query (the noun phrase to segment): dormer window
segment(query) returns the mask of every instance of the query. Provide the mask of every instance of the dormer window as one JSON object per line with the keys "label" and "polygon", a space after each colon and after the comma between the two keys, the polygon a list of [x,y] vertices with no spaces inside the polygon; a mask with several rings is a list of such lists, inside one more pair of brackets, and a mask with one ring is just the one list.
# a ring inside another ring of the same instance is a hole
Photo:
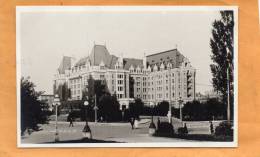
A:
{"label": "dormer window", "polygon": [[154,71],[157,71],[158,69],[157,65],[155,64],[153,68]]}
{"label": "dormer window", "polygon": [[147,70],[150,72],[151,72],[151,67],[149,65]]}
{"label": "dormer window", "polygon": [[136,68],[138,74],[139,73],[140,73],[141,70],[139,66]]}
{"label": "dormer window", "polygon": [[105,67],[105,65],[103,61],[101,61],[99,67],[100,65],[100,69],[103,70]]}
{"label": "dormer window", "polygon": [[129,69],[132,74],[134,72],[134,68],[132,64]]}
{"label": "dormer window", "polygon": [[164,70],[165,67],[163,63],[161,63],[160,70]]}

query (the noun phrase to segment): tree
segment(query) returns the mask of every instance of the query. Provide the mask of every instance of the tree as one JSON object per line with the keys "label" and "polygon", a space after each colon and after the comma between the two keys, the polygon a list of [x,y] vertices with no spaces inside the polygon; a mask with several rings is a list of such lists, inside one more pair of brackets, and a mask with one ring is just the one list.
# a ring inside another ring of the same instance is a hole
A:
{"label": "tree", "polygon": [[[211,58],[213,62],[210,66],[213,77],[212,80],[213,86],[215,90],[221,92],[223,96],[223,100],[227,105],[228,99],[227,93],[229,92],[230,94],[230,99],[231,109],[233,106],[233,71],[234,69],[233,64],[234,40],[234,18],[233,11],[221,11],[220,14],[221,14],[221,18],[220,20],[216,20],[213,22],[212,37],[210,40],[210,45],[212,53]],[[229,90],[228,92],[228,88],[229,86]]]}
{"label": "tree", "polygon": [[163,101],[159,103],[157,107],[156,105],[156,113],[161,116],[166,116],[169,110],[169,102],[167,101]]}
{"label": "tree", "polygon": [[112,96],[108,93],[104,94],[100,97],[98,105],[100,117],[101,115],[105,121],[116,121],[121,120],[120,104],[119,103],[116,98],[116,96]]}
{"label": "tree", "polygon": [[23,135],[26,130],[30,130],[35,131],[39,129],[38,123],[39,124],[43,124],[48,122],[48,117],[50,114],[50,112],[48,110],[48,105],[44,102],[43,102],[38,99],[41,94],[43,94],[43,92],[39,92],[34,89],[35,87],[34,83],[29,80],[29,78],[26,78],[22,77],[21,80],[21,106],[21,134]]}
{"label": "tree", "polygon": [[184,119],[191,120],[207,120],[203,117],[205,117],[207,113],[206,109],[204,105],[198,101],[195,100],[191,102],[187,102],[184,106],[182,110],[183,111]]}
{"label": "tree", "polygon": [[221,102],[217,101],[219,100],[215,98],[210,98],[212,99],[208,99],[206,103],[205,101],[206,107],[208,117],[208,121],[209,120],[213,119],[213,115],[215,120],[218,119],[223,119],[223,117],[225,113],[226,109],[225,111],[225,105]]}
{"label": "tree", "polygon": [[144,104],[140,98],[136,98],[134,103],[130,103],[129,105],[130,115],[131,113],[132,117],[140,119],[139,118],[140,114],[142,113],[144,108]]}

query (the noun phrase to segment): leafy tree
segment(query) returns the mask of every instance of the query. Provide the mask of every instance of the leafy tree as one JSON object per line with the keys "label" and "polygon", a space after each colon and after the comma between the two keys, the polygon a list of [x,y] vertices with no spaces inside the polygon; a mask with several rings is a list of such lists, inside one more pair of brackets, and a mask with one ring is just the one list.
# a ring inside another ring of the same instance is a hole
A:
{"label": "leafy tree", "polygon": [[217,101],[219,100],[215,98],[212,98],[208,100],[207,101],[206,103],[205,101],[207,113],[208,118],[206,119],[210,120],[213,119],[213,115],[214,117],[214,119],[221,119],[225,118],[223,117],[225,114],[226,108],[225,110],[225,105],[221,102]]}
{"label": "leafy tree", "polygon": [[169,110],[169,102],[165,101],[163,101],[159,103],[157,107],[156,105],[156,109],[155,109],[157,114],[161,116],[166,116]]}
{"label": "leafy tree", "polygon": [[101,96],[107,93],[108,93],[108,88],[106,82],[105,82],[101,80],[94,80],[92,76],[90,74],[90,78],[88,80],[88,86],[86,87],[87,91],[84,92],[82,98],[82,99],[86,99],[86,95],[87,97],[87,98],[92,106],[94,105],[95,97],[96,96],[97,103]]}
{"label": "leafy tree", "polygon": [[144,104],[140,98],[136,98],[134,103],[130,103],[129,105],[130,115],[131,113],[132,117],[137,118],[139,118],[140,114],[143,112],[144,108]]}
{"label": "leafy tree", "polygon": [[119,103],[116,98],[116,96],[112,96],[108,93],[107,93],[105,94],[104,94],[100,97],[98,105],[99,111],[99,115],[103,117],[103,120],[108,121],[116,121],[121,120],[120,104]]}
{"label": "leafy tree", "polygon": [[187,120],[212,120],[213,116],[214,116],[215,119],[223,119],[223,117],[225,113],[225,105],[221,102],[214,98],[208,100],[207,101],[202,103],[198,101],[186,102],[188,103],[184,104],[183,111],[184,119]]}
{"label": "leafy tree", "polygon": [[216,91],[220,91],[222,93],[223,97],[223,102],[227,102],[227,92],[228,92],[227,88],[228,84],[227,77],[227,68],[229,72],[229,79],[230,95],[230,99],[231,109],[233,105],[233,71],[234,69],[233,64],[234,40],[234,18],[233,11],[222,11],[220,12],[221,16],[221,20],[215,20],[213,23],[212,33],[212,37],[210,40],[210,45],[212,53],[211,58],[213,62],[210,66],[213,77],[212,79],[213,87],[214,87]]}
{"label": "leafy tree", "polygon": [[50,113],[48,110],[48,106],[47,103],[43,102],[38,99],[41,94],[43,94],[43,92],[39,92],[34,89],[35,87],[34,83],[29,80],[29,78],[26,78],[22,77],[21,80],[21,106],[21,134],[23,135],[26,130],[30,130],[35,131],[39,129],[38,123],[39,124],[43,124],[48,122],[48,117]]}
{"label": "leafy tree", "polygon": [[186,119],[185,117],[187,117],[187,119],[191,120],[203,120],[206,113],[206,108],[202,106],[204,105],[198,101],[195,100],[191,102],[187,102],[184,106],[182,110],[183,111],[184,119]]}

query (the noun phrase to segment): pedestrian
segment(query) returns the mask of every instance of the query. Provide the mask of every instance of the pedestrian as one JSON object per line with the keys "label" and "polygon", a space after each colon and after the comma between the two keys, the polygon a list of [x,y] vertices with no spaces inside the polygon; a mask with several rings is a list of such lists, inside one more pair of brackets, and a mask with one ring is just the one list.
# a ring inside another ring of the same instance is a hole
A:
{"label": "pedestrian", "polygon": [[157,128],[161,127],[160,126],[160,118],[158,116],[157,124]]}
{"label": "pedestrian", "polygon": [[69,127],[73,127],[73,118],[71,112],[68,117],[69,123],[70,121]]}
{"label": "pedestrian", "polygon": [[212,121],[210,121],[210,133],[213,134],[214,134],[214,127]]}
{"label": "pedestrian", "polygon": [[188,129],[186,123],[184,123],[184,134],[188,134]]}
{"label": "pedestrian", "polygon": [[134,128],[134,123],[135,119],[132,117],[130,120],[130,123],[133,131]]}

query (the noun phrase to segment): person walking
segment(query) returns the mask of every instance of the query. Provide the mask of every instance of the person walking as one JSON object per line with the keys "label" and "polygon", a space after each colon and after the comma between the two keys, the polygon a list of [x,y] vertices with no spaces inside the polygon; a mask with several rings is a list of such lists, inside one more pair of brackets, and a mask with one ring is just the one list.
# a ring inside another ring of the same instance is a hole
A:
{"label": "person walking", "polygon": [[160,126],[160,117],[158,115],[157,126],[158,130]]}
{"label": "person walking", "polygon": [[213,134],[214,134],[214,127],[212,121],[210,121],[210,133]]}
{"label": "person walking", "polygon": [[134,125],[135,119],[132,117],[130,120],[130,123],[133,131],[134,128]]}
{"label": "person walking", "polygon": [[71,112],[68,117],[69,123],[70,121],[69,127],[73,127],[74,126],[73,123],[73,118]]}

